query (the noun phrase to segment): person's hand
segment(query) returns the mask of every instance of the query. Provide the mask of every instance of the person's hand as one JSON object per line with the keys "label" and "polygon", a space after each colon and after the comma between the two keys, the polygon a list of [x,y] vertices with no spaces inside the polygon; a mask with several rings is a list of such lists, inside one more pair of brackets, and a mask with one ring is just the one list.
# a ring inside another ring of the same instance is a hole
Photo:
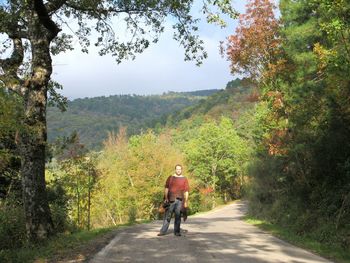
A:
{"label": "person's hand", "polygon": [[169,201],[168,200],[164,200],[163,203],[163,208],[167,209],[170,205]]}
{"label": "person's hand", "polygon": [[187,201],[183,203],[185,204],[183,205],[185,209],[186,208],[188,207],[188,202]]}

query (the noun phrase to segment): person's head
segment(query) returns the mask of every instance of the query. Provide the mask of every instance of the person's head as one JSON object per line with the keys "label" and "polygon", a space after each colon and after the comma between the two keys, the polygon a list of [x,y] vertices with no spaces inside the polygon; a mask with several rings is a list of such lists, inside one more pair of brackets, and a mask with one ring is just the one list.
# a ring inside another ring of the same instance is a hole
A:
{"label": "person's head", "polygon": [[176,175],[181,175],[182,173],[182,166],[180,164],[176,164],[178,165],[175,165],[175,171]]}

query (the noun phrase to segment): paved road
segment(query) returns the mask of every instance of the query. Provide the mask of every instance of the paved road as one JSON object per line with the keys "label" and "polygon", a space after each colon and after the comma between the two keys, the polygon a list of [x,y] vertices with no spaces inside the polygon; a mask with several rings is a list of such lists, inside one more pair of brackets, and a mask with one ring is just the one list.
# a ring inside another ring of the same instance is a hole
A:
{"label": "paved road", "polygon": [[262,263],[262,262],[289,263],[331,262],[302,249],[298,248],[276,238],[241,220],[246,210],[246,205],[242,202],[237,202],[213,211],[188,218],[187,222],[182,224],[181,227],[184,231],[183,235],[179,237],[174,236],[170,227],[167,235],[159,237],[156,235],[161,225],[161,221],[135,226],[121,230],[111,242],[90,261],[92,263],[125,262],[162,262],[167,263],[190,262],[196,262],[200,263],[213,262]]}

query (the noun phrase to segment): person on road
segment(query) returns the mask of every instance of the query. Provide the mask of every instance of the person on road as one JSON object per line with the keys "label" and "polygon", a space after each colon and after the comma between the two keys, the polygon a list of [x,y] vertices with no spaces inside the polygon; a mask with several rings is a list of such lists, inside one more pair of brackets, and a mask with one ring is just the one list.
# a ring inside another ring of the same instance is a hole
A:
{"label": "person on road", "polygon": [[180,230],[181,218],[181,210],[187,209],[188,205],[189,186],[187,178],[182,175],[182,166],[178,163],[175,167],[175,174],[168,177],[165,184],[164,195],[164,202],[169,204],[168,208],[164,214],[163,224],[158,235],[159,236],[165,235],[169,227],[170,223],[173,213],[175,213],[174,232],[175,236],[181,236]]}

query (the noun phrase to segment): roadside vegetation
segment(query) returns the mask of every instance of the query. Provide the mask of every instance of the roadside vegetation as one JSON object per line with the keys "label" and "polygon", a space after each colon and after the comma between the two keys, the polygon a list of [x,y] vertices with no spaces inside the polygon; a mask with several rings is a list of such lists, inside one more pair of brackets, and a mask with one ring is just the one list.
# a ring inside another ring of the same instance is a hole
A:
{"label": "roadside vegetation", "polygon": [[322,242],[316,240],[312,234],[300,235],[294,230],[285,226],[276,225],[269,222],[263,220],[257,219],[251,216],[246,216],[245,221],[250,224],[256,226],[265,231],[289,243],[294,245],[308,250],[316,254],[324,257],[335,262],[339,262],[343,263],[350,262],[350,251],[346,250],[336,244],[326,244]]}
{"label": "roadside vegetation", "polygon": [[66,262],[70,261],[79,262],[83,262],[90,258],[106,245],[116,234],[119,227],[112,227],[110,228],[96,229],[88,231],[87,230],[83,230],[73,233],[62,233],[48,239],[45,243],[35,244],[26,244],[19,248],[15,249],[1,250],[0,255],[1,262],[21,262],[25,263],[30,262]]}

